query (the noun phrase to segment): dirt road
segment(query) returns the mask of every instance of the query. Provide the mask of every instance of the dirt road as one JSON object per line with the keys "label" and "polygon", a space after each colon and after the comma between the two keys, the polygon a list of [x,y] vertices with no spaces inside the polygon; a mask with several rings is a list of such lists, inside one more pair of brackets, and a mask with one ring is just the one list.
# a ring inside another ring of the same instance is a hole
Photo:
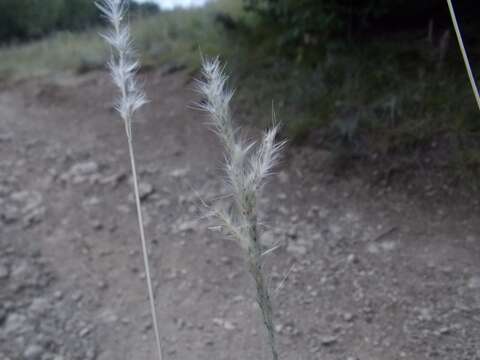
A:
{"label": "dirt road", "polygon": [[[46,80],[34,80],[1,87],[0,98],[0,359],[85,360],[154,359],[153,339],[129,173],[129,164],[123,126],[112,106],[113,89],[106,73],[97,72],[77,77],[63,76]],[[288,277],[273,298],[282,359],[362,360],[431,359],[467,360],[480,359],[480,230],[478,201],[446,202],[441,189],[414,195],[398,190],[371,187],[359,178],[335,178],[329,169],[329,153],[307,148],[289,149],[282,165],[266,189],[262,207],[265,245],[270,246],[280,240],[282,246],[268,256],[267,263],[273,291]],[[158,305],[159,318],[166,359],[269,359],[252,287],[239,247],[209,230],[201,200],[211,201],[223,193],[220,165],[222,159],[216,139],[203,125],[203,116],[187,108],[196,97],[185,73],[163,75],[160,70],[145,75],[150,104],[142,111],[135,126],[135,140]]]}

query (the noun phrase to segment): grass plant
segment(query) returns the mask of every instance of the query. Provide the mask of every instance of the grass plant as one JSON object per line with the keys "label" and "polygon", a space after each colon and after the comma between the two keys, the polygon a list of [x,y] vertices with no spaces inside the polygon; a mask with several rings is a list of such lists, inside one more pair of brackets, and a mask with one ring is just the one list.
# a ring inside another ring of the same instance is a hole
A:
{"label": "grass plant", "polygon": [[227,234],[237,241],[245,251],[249,270],[255,282],[256,288],[257,300],[267,334],[273,360],[278,360],[278,353],[275,338],[273,319],[272,303],[263,270],[261,236],[258,225],[257,199],[263,184],[277,161],[284,143],[276,141],[279,126],[274,126],[264,134],[260,144],[248,143],[241,139],[233,122],[230,108],[233,92],[226,87],[227,78],[218,59],[212,60],[204,60],[202,68],[204,80],[199,81],[199,91],[205,98],[205,102],[198,106],[210,115],[210,124],[224,146],[226,163],[225,167],[231,202],[229,210],[217,209],[213,212],[221,227]]}
{"label": "grass plant", "polygon": [[[397,156],[407,168],[417,166],[416,154],[418,149],[427,148],[433,143],[447,143],[450,148],[447,161],[435,164],[444,170],[463,173],[465,169],[479,167],[479,146],[472,146],[480,131],[477,119],[477,109],[473,108],[463,76],[464,65],[458,56],[451,56],[443,35],[431,33],[426,40],[424,31],[375,37],[367,41],[341,42],[331,39],[316,52],[309,53],[303,48],[300,59],[289,53],[295,49],[279,47],[270,27],[255,27],[255,17],[243,11],[239,0],[216,0],[201,8],[166,11],[150,17],[130,19],[130,27],[145,68],[154,68],[166,64],[182,65],[191,73],[200,68],[199,49],[207,56],[220,55],[228,61],[236,82],[241,85],[233,104],[241,119],[255,119],[255,126],[264,127],[270,120],[269,108],[272,98],[287,120],[284,127],[291,139],[300,143],[310,137],[313,129],[319,129],[325,138],[320,141],[325,147],[353,158],[380,159]],[[92,30],[83,34],[59,33],[48,38],[28,44],[0,48],[0,78],[25,79],[62,72],[78,72],[101,67],[108,59],[108,50]],[[237,21],[237,30],[228,30],[215,19],[219,13],[227,14]],[[345,146],[344,137],[350,142]]]}
{"label": "grass plant", "polygon": [[[160,12],[156,15],[128,18],[132,35],[136,38],[135,46],[142,59],[143,66],[158,66],[175,62],[186,66],[190,69],[199,68],[198,49],[201,48],[203,53],[208,55],[219,54],[227,55],[236,51],[237,46],[233,46],[226,36],[222,25],[215,21],[216,14],[220,12],[227,13],[234,18],[242,15],[241,0],[222,0],[213,2],[201,8],[181,9]],[[93,69],[102,68],[104,63],[108,61],[109,53],[108,49],[97,35],[102,30],[98,28],[79,33],[74,33],[66,31],[57,33],[43,39],[27,43],[0,46],[0,78],[23,79],[40,76],[47,76],[61,72],[80,72],[86,69]]]}
{"label": "grass plant", "polygon": [[103,34],[103,37],[112,48],[113,52],[109,65],[113,81],[117,87],[120,93],[116,107],[124,123],[128,144],[137,214],[148,291],[156,346],[159,360],[162,360],[162,351],[160,340],[158,323],[156,313],[156,309],[149,263],[141,206],[133,143],[132,123],[136,111],[146,103],[146,98],[136,79],[136,73],[139,67],[139,63],[132,48],[132,44],[129,26],[125,22],[126,11],[125,2],[122,0],[105,0],[96,4],[98,7],[111,24],[111,30],[107,33]]}
{"label": "grass plant", "polygon": [[465,48],[463,40],[460,29],[458,23],[454,7],[451,0],[447,0],[448,5],[450,14],[459,45],[465,65],[469,79],[479,110],[480,110],[480,96],[470,63],[467,52]]}

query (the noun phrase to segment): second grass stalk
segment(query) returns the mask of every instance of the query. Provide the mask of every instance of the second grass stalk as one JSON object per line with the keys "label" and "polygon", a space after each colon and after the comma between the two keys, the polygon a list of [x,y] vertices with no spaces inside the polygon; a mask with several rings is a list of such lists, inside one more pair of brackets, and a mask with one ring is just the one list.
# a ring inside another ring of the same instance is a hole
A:
{"label": "second grass stalk", "polygon": [[204,101],[199,105],[201,109],[209,113],[212,128],[221,140],[225,149],[225,170],[232,203],[226,208],[215,209],[213,213],[223,230],[238,242],[245,252],[249,271],[254,279],[256,287],[257,301],[261,311],[262,319],[266,329],[273,360],[278,360],[278,353],[275,340],[272,305],[267,284],[264,278],[261,240],[258,226],[257,203],[257,198],[264,183],[278,159],[283,143],[276,143],[275,139],[279,128],[275,126],[265,133],[259,144],[247,143],[241,139],[233,123],[230,111],[230,102],[234,93],[226,86],[227,78],[218,59],[203,61],[203,72],[204,80],[199,82],[199,91],[204,97]]}
{"label": "second grass stalk", "polygon": [[126,2],[122,0],[104,0],[96,4],[111,25],[111,30],[102,36],[112,47],[114,52],[110,61],[109,65],[113,81],[119,90],[120,94],[116,107],[124,123],[128,144],[138,222],[149,298],[151,315],[152,316],[156,347],[158,359],[162,360],[162,353],[151,275],[146,241],[145,237],[136,166],[133,144],[132,123],[135,112],[146,103],[145,95],[136,80],[136,72],[139,66],[132,48],[129,26],[125,24],[126,8]]}

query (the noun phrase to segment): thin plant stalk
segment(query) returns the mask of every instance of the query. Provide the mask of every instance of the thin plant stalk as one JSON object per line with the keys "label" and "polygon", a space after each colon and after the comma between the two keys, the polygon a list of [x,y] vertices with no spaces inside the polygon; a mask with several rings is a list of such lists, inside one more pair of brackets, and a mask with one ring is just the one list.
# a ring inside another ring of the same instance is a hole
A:
{"label": "thin plant stalk", "polygon": [[273,317],[272,303],[263,270],[262,249],[260,235],[258,228],[257,201],[261,188],[277,161],[284,143],[276,143],[275,139],[279,128],[275,126],[264,134],[262,140],[259,144],[247,144],[239,138],[231,117],[230,102],[234,93],[226,87],[227,78],[218,59],[213,60],[204,60],[203,65],[204,81],[199,82],[199,92],[205,97],[205,101],[198,105],[200,109],[209,113],[211,126],[220,139],[225,149],[227,183],[230,188],[230,195],[232,202],[229,207],[229,211],[221,209],[213,210],[213,216],[220,222],[220,227],[242,247],[246,255],[248,269],[255,282],[256,288],[256,297],[267,334],[273,360],[278,360],[278,353],[276,345]]}
{"label": "thin plant stalk", "polygon": [[451,0],[447,0],[448,5],[453,24],[456,35],[466,68],[472,89],[479,109],[480,111],[480,96],[479,92],[473,73],[467,53],[465,48],[460,29],[458,23],[454,8]]}
{"label": "thin plant stalk", "polygon": [[162,350],[160,340],[159,329],[158,325],[154,295],[150,270],[149,260],[144,230],[144,226],[139,192],[138,179],[136,169],[136,165],[131,132],[131,127],[130,130],[130,137],[127,133],[129,152],[133,182],[138,222],[141,241],[144,264],[149,298],[151,314],[152,315],[156,346],[159,360],[162,360]]}
{"label": "thin plant stalk", "polygon": [[162,360],[162,351],[153,289],[146,241],[142,213],[133,143],[132,124],[136,111],[146,103],[144,92],[137,83],[136,75],[139,65],[132,47],[132,43],[129,26],[123,23],[126,15],[126,1],[122,0],[103,0],[95,4],[111,24],[111,30],[107,33],[102,35],[105,40],[112,46],[113,52],[109,65],[113,81],[120,93],[116,106],[116,108],[124,122],[128,145],[138,222],[149,300],[155,338],[156,348],[158,355],[158,359]]}
{"label": "thin plant stalk", "polygon": [[262,257],[261,246],[258,239],[256,215],[252,215],[255,217],[251,219],[252,224],[251,237],[252,235],[251,243],[248,250],[248,263],[250,272],[255,281],[257,297],[257,302],[261,311],[264,325],[267,331],[268,341],[272,355],[272,360],[278,360],[278,352],[276,346],[275,332],[274,328],[272,304],[268,287],[265,280],[261,257]]}

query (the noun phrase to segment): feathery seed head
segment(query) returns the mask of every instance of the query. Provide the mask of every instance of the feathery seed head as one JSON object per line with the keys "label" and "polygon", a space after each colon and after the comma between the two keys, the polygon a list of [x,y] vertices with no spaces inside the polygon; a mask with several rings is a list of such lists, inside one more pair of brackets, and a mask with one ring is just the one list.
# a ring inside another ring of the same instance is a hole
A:
{"label": "feathery seed head", "polygon": [[279,159],[281,151],[285,145],[285,141],[279,142],[275,142],[279,129],[278,124],[273,127],[264,134],[263,139],[258,150],[251,159],[251,174],[250,172],[251,181],[257,190],[261,186],[263,181],[270,175],[273,168],[277,163]]}
{"label": "feathery seed head", "polygon": [[120,91],[120,95],[117,101],[116,108],[125,122],[130,127],[133,115],[140,107],[146,103],[146,99],[143,91],[137,83],[136,76],[139,66],[133,46],[129,27],[124,21],[126,10],[126,0],[105,0],[96,3],[96,5],[113,27],[110,31],[102,35],[106,42],[112,46],[114,52],[109,63],[109,67],[113,81]]}
{"label": "feathery seed head", "polygon": [[198,90],[205,98],[205,103],[199,105],[200,109],[209,113],[211,118],[211,124],[214,130],[221,139],[227,149],[233,150],[235,143],[235,130],[232,123],[230,111],[230,103],[234,92],[226,87],[226,83],[228,79],[226,76],[218,58],[211,60],[204,60],[202,69],[203,81],[198,81]]}
{"label": "feathery seed head", "polygon": [[114,28],[118,30],[123,19],[125,14],[125,0],[103,0],[96,3],[97,8],[101,11],[106,18],[114,27]]}
{"label": "feathery seed head", "polygon": [[146,102],[145,95],[138,85],[136,79],[136,74],[139,64],[134,53],[128,25],[123,23],[126,12],[126,0],[103,0],[95,4],[110,23],[113,28],[107,33],[102,35],[105,40],[111,45],[113,49],[109,67],[114,84],[118,87],[120,94],[116,107],[124,121],[128,144],[137,214],[146,278],[149,299],[157,350],[158,360],[162,360],[162,349],[160,339],[152,281],[150,273],[150,269],[141,205],[132,136],[132,128],[131,124],[135,111],[139,108]]}
{"label": "feathery seed head", "polygon": [[241,247],[245,250],[247,250],[249,246],[249,242],[248,235],[245,230],[246,230],[246,226],[239,220],[237,215],[224,209],[220,208],[213,211],[213,215],[219,223],[220,227],[228,237],[238,242]]}
{"label": "feathery seed head", "polygon": [[265,133],[260,143],[247,143],[240,139],[234,126],[231,115],[230,104],[234,92],[229,90],[226,84],[228,79],[218,58],[211,60],[203,60],[203,67],[202,72],[204,80],[198,82],[198,90],[205,98],[205,102],[198,107],[209,113],[211,126],[220,138],[226,150],[225,159],[225,167],[227,182],[231,189],[231,194],[236,204],[232,211],[215,212],[216,216],[228,233],[234,237],[244,246],[248,235],[244,233],[248,225],[250,216],[255,217],[256,212],[257,194],[266,178],[270,175],[273,168],[277,162],[284,142],[275,143],[279,128],[275,126]]}
{"label": "feathery seed head", "polygon": [[214,210],[214,214],[224,231],[238,242],[247,254],[249,269],[256,283],[257,295],[257,301],[260,307],[264,324],[268,334],[273,360],[278,360],[278,354],[276,349],[274,327],[272,317],[272,307],[268,289],[262,272],[261,245],[258,229],[257,210],[257,195],[265,178],[269,175],[278,158],[284,143],[276,143],[275,139],[278,132],[278,125],[265,133],[260,144],[253,143],[249,144],[238,138],[231,116],[230,107],[233,91],[229,90],[226,85],[227,79],[217,57],[215,60],[203,60],[203,73],[204,81],[199,81],[198,91],[206,98],[206,102],[199,106],[210,114],[210,121],[213,128],[222,141],[226,152],[226,162],[225,166],[227,177],[231,190],[231,195],[234,200],[228,210]]}

